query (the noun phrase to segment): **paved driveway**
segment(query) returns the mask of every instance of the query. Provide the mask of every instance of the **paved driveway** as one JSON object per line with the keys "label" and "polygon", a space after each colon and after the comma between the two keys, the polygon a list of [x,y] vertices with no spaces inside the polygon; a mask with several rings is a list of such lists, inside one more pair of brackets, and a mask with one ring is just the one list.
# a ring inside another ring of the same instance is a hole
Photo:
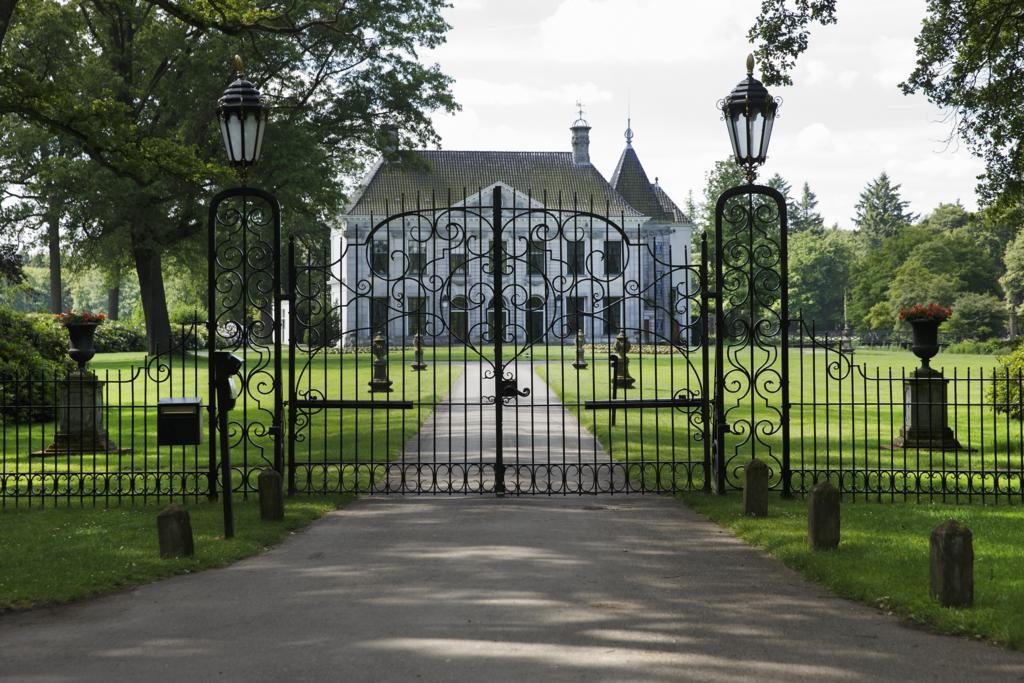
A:
{"label": "paved driveway", "polygon": [[640,497],[569,498],[366,498],[332,515],[268,553],[224,569],[175,578],[77,605],[0,616],[0,679],[25,681],[144,680],[532,681],[537,680],[1024,680],[1024,655],[906,627],[869,609],[828,595],[668,498]]}

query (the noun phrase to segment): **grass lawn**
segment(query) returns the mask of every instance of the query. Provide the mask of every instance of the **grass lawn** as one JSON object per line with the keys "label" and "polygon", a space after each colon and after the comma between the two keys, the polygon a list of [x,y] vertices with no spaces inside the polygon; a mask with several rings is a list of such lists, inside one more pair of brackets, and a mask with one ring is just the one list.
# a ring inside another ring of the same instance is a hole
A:
{"label": "grass lawn", "polygon": [[[157,446],[156,404],[160,397],[208,396],[206,359],[188,356],[167,358],[161,367],[147,366],[145,354],[98,354],[89,366],[105,384],[105,425],[111,439],[124,451],[33,457],[52,442],[56,427],[53,422],[15,425],[11,418],[0,416],[0,476],[6,477],[7,492],[19,491],[24,505],[28,494],[60,504],[84,493],[100,506],[121,491],[145,492],[142,502],[148,502],[151,492],[186,491],[195,496],[205,494],[209,457],[208,443],[197,446]],[[298,398],[371,399],[382,401],[414,401],[413,410],[367,408],[340,410],[332,408],[298,411],[295,457],[304,489],[326,493],[352,489],[377,465],[397,457],[407,441],[412,438],[461,372],[459,365],[432,362],[425,372],[416,372],[397,356],[389,369],[394,391],[387,394],[369,394],[368,385],[372,372],[370,355],[322,354],[306,365],[304,354],[296,359]],[[268,435],[274,398],[261,392],[273,379],[273,366],[267,358],[246,357],[246,371],[250,373],[250,390],[243,395],[231,415],[231,455],[237,487],[245,476],[250,490],[256,484],[252,472],[273,462],[272,438]],[[370,463],[354,475],[349,465],[330,466],[339,463]],[[100,480],[79,475],[95,472],[117,474]],[[284,397],[287,401],[287,366],[284,362]],[[338,485],[347,472],[351,484]],[[56,385],[51,382],[48,391],[56,393]]]}
{"label": "grass lawn", "polygon": [[236,537],[230,540],[223,539],[223,519],[220,503],[201,502],[188,504],[195,543],[195,557],[170,560],[159,559],[155,517],[162,506],[152,505],[128,506],[105,509],[75,508],[7,510],[0,519],[0,591],[0,610],[71,601],[171,576],[229,564],[245,557],[259,553],[343,503],[344,497],[301,497],[286,499],[284,522],[260,522],[258,501],[235,498]]}
{"label": "grass lawn", "polygon": [[[806,501],[771,498],[768,518],[757,519],[740,516],[740,495],[714,496],[694,493],[680,496],[689,506],[732,531],[743,540],[764,549],[790,567],[838,595],[859,601],[946,633],[986,639],[1018,649],[1024,649],[1024,574],[1020,570],[1024,553],[1024,536],[1021,532],[1021,508],[899,503],[876,504],[844,502],[841,513],[841,543],[836,551],[812,552],[807,543]],[[929,533],[933,527],[951,517],[972,529],[975,556],[974,575],[974,607],[961,609],[943,608],[928,596]]]}
{"label": "grass lawn", "polygon": [[[792,349],[790,354],[791,460],[796,490],[810,485],[810,476],[801,481],[801,470],[828,472],[834,480],[843,479],[845,490],[885,490],[888,498],[899,498],[902,490],[914,487],[913,477],[920,477],[920,490],[941,495],[942,487],[968,489],[966,470],[987,472],[985,479],[976,475],[969,485],[990,490],[999,476],[998,490],[1020,501],[1024,464],[1021,454],[1024,423],[995,412],[986,394],[998,359],[989,355],[940,355],[932,363],[949,378],[958,377],[948,386],[949,422],[961,443],[974,451],[931,451],[915,448],[892,448],[903,425],[903,377],[920,363],[909,351],[859,350],[854,355],[855,366],[836,364],[841,358],[833,351]],[[689,477],[698,488],[703,479],[702,426],[678,410],[642,408],[619,412],[617,424],[612,426],[610,410],[582,410],[583,401],[611,397],[608,362],[598,358],[592,370],[577,373],[568,362],[537,365],[538,373],[615,459],[625,462],[677,462],[676,477]],[[739,432],[727,435],[728,476],[735,486],[744,463],[755,453],[773,465],[777,474],[782,444],[780,430],[770,428],[778,423],[781,394],[759,388],[749,392],[749,383],[735,373],[727,376],[727,420]],[[625,398],[668,398],[682,389],[696,396],[701,393],[700,360],[695,356],[690,363],[683,356],[630,354],[630,370],[637,383]],[[777,367],[779,361],[760,351],[743,360],[747,366]],[[749,438],[748,422],[752,412],[768,423],[759,426],[756,438]],[[650,478],[654,468],[632,470]]]}

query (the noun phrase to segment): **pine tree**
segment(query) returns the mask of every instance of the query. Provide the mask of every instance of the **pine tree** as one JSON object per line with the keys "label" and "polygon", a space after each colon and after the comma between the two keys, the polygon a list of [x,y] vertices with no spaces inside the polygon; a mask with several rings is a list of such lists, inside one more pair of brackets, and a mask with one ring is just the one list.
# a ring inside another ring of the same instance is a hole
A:
{"label": "pine tree", "polygon": [[802,188],[801,198],[796,202],[789,221],[789,229],[791,233],[804,232],[809,232],[820,234],[824,232],[824,220],[820,213],[816,211],[818,201],[815,193],[810,188],[806,181]]}
{"label": "pine tree", "polygon": [[878,178],[870,182],[860,196],[860,200],[856,206],[856,214],[853,220],[860,232],[870,244],[877,245],[884,239],[898,234],[902,228],[909,226],[917,219],[916,215],[908,211],[909,202],[902,199],[899,190],[902,185],[892,183],[887,174],[883,171]]}

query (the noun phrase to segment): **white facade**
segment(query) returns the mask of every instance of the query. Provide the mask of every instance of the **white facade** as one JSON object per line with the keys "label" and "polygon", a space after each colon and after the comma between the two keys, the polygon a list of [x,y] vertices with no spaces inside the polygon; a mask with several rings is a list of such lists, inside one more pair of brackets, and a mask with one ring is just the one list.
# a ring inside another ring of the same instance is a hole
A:
{"label": "white facade", "polygon": [[[696,270],[691,267],[692,223],[656,223],[643,216],[623,216],[613,222],[546,211],[541,203],[496,182],[502,189],[503,220],[501,253],[505,261],[501,279],[506,343],[573,343],[580,325],[588,342],[612,343],[621,329],[634,341],[668,342],[690,326],[693,293],[697,291]],[[332,303],[340,319],[342,345],[368,345],[377,332],[385,333],[391,344],[410,346],[415,334],[421,334],[425,345],[464,342],[473,344],[493,342],[495,280],[490,222],[492,190],[488,188],[448,211],[393,218],[382,225],[379,218],[349,213],[332,233]]]}

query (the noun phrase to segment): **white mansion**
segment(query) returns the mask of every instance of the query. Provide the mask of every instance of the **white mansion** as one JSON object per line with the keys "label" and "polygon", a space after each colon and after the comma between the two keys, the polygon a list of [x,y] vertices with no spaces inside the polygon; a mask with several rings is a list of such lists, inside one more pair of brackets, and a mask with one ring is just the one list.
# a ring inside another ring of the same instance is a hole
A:
{"label": "white mansion", "polygon": [[[580,331],[588,341],[612,341],[621,329],[635,341],[658,342],[677,338],[690,322],[690,295],[696,290],[695,272],[689,267],[693,225],[659,185],[650,181],[632,145],[632,130],[626,130],[626,144],[610,182],[589,162],[589,125],[581,117],[572,126],[572,152],[413,151],[402,162],[380,160],[361,182],[338,228],[332,231],[332,300],[341,328],[341,344],[366,345],[379,331],[392,342],[407,345],[419,333],[425,344],[494,341],[496,287],[500,288],[503,340],[509,343],[572,343]],[[495,188],[501,196],[500,245],[495,245]],[[492,265],[499,258],[499,274]]]}

